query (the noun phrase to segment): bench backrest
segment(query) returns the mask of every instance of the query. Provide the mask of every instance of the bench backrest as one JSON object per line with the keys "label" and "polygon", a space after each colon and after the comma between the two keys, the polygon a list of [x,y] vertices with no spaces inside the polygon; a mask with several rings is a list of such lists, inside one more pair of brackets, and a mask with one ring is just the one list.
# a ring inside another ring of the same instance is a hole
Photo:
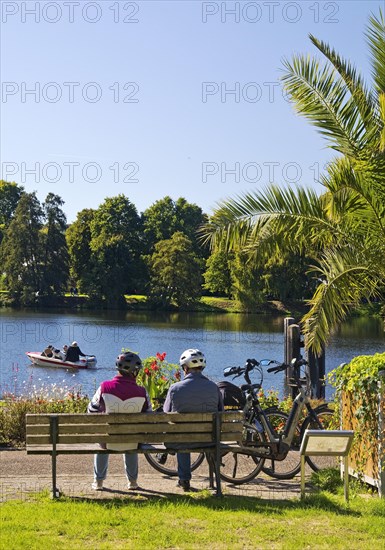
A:
{"label": "bench backrest", "polygon": [[242,411],[218,413],[142,413],[120,414],[26,414],[26,422],[27,446],[52,445],[73,445],[97,443],[107,444],[120,443],[214,443],[218,438],[222,441],[242,441],[243,417]]}

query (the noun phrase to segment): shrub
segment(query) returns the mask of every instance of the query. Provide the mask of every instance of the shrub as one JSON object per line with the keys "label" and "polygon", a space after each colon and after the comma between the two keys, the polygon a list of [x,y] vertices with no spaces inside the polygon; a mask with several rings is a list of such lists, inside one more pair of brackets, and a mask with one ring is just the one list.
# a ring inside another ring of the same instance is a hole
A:
{"label": "shrub", "polygon": [[25,415],[29,413],[65,413],[86,412],[88,402],[89,398],[81,393],[81,389],[63,387],[59,388],[55,383],[49,386],[43,386],[38,389],[34,386],[28,393],[28,397],[22,396],[17,396],[11,393],[4,394],[0,409],[0,445],[7,446],[20,446],[25,444],[26,431],[25,422]]}
{"label": "shrub", "polygon": [[[372,356],[357,356],[348,364],[343,364],[329,373],[328,379],[336,389],[335,400],[337,413],[341,419],[343,413],[348,416],[347,420],[353,418],[355,433],[352,449],[350,454],[355,463],[358,474],[362,474],[369,459],[373,458],[374,448],[373,442],[377,441],[379,433],[378,416],[378,401],[377,397],[379,389],[380,371],[385,370],[385,353],[378,353]],[[349,410],[341,411],[343,394],[345,394],[345,402],[349,404]]]}

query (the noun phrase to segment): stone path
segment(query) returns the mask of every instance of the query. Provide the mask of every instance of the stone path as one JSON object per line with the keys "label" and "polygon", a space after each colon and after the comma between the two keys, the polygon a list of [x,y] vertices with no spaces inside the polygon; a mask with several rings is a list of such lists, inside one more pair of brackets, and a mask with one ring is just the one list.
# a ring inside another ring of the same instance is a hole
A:
{"label": "stone path", "polygon": [[[184,494],[176,485],[176,479],[164,476],[149,465],[143,456],[139,454],[139,483],[142,490],[136,491],[128,491],[121,455],[110,455],[109,472],[104,491],[92,491],[91,486],[93,479],[93,455],[60,455],[57,460],[57,484],[60,490],[64,495],[76,498],[111,498],[128,497],[146,499],[164,497],[175,494]],[[1,449],[0,454],[0,501],[15,499],[28,500],[33,499],[37,492],[51,488],[51,460],[49,456],[27,455],[24,450],[15,450]],[[271,500],[300,498],[300,480],[298,476],[292,480],[286,481],[275,480],[262,474],[250,483],[237,486],[227,484],[223,482],[222,487],[223,493],[228,495],[249,496]],[[208,480],[207,469],[203,463],[193,474],[191,485],[196,491],[207,489],[209,485]]]}

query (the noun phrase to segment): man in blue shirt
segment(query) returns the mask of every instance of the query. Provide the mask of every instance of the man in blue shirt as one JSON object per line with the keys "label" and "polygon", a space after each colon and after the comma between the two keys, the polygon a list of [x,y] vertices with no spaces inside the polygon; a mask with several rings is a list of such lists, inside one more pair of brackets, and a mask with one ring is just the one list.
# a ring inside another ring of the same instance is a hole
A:
{"label": "man in blue shirt", "polygon": [[[172,385],[169,389],[163,408],[164,412],[192,413],[197,412],[201,413],[223,411],[223,403],[221,394],[217,385],[202,374],[202,372],[206,366],[206,360],[204,354],[197,349],[188,349],[182,353],[179,363],[184,372],[184,379]],[[189,453],[177,453],[178,471],[178,486],[185,491],[190,490],[191,470],[191,457]]]}

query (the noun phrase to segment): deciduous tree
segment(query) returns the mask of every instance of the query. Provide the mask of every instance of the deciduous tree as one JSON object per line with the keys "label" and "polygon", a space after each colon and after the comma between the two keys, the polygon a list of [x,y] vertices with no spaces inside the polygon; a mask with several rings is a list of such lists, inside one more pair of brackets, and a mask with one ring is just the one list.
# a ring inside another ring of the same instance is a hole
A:
{"label": "deciduous tree", "polygon": [[94,276],[94,272],[96,268],[95,262],[92,256],[91,245],[91,223],[95,214],[95,210],[91,209],[83,209],[78,213],[75,221],[67,228],[66,235],[66,239],[69,253],[70,269],[70,277],[74,285],[79,287],[80,291],[93,296],[96,292],[93,288]]}
{"label": "deciduous tree", "polygon": [[107,198],[101,206],[96,210],[90,225],[91,236],[90,247],[95,265],[94,278],[94,284],[99,290],[100,295],[107,300],[108,304],[112,306],[124,305],[124,293],[135,292],[143,275],[143,264],[141,258],[142,246],[141,229],[141,222],[135,206],[123,194],[116,197]]}
{"label": "deciduous tree", "polygon": [[177,232],[172,235],[171,239],[167,239],[156,243],[154,252],[149,260],[151,275],[151,282],[150,284],[152,301],[163,306],[175,305],[179,307],[184,307],[189,305],[196,301],[201,295],[201,286],[200,261],[195,252],[192,243],[188,237],[181,232]]}

